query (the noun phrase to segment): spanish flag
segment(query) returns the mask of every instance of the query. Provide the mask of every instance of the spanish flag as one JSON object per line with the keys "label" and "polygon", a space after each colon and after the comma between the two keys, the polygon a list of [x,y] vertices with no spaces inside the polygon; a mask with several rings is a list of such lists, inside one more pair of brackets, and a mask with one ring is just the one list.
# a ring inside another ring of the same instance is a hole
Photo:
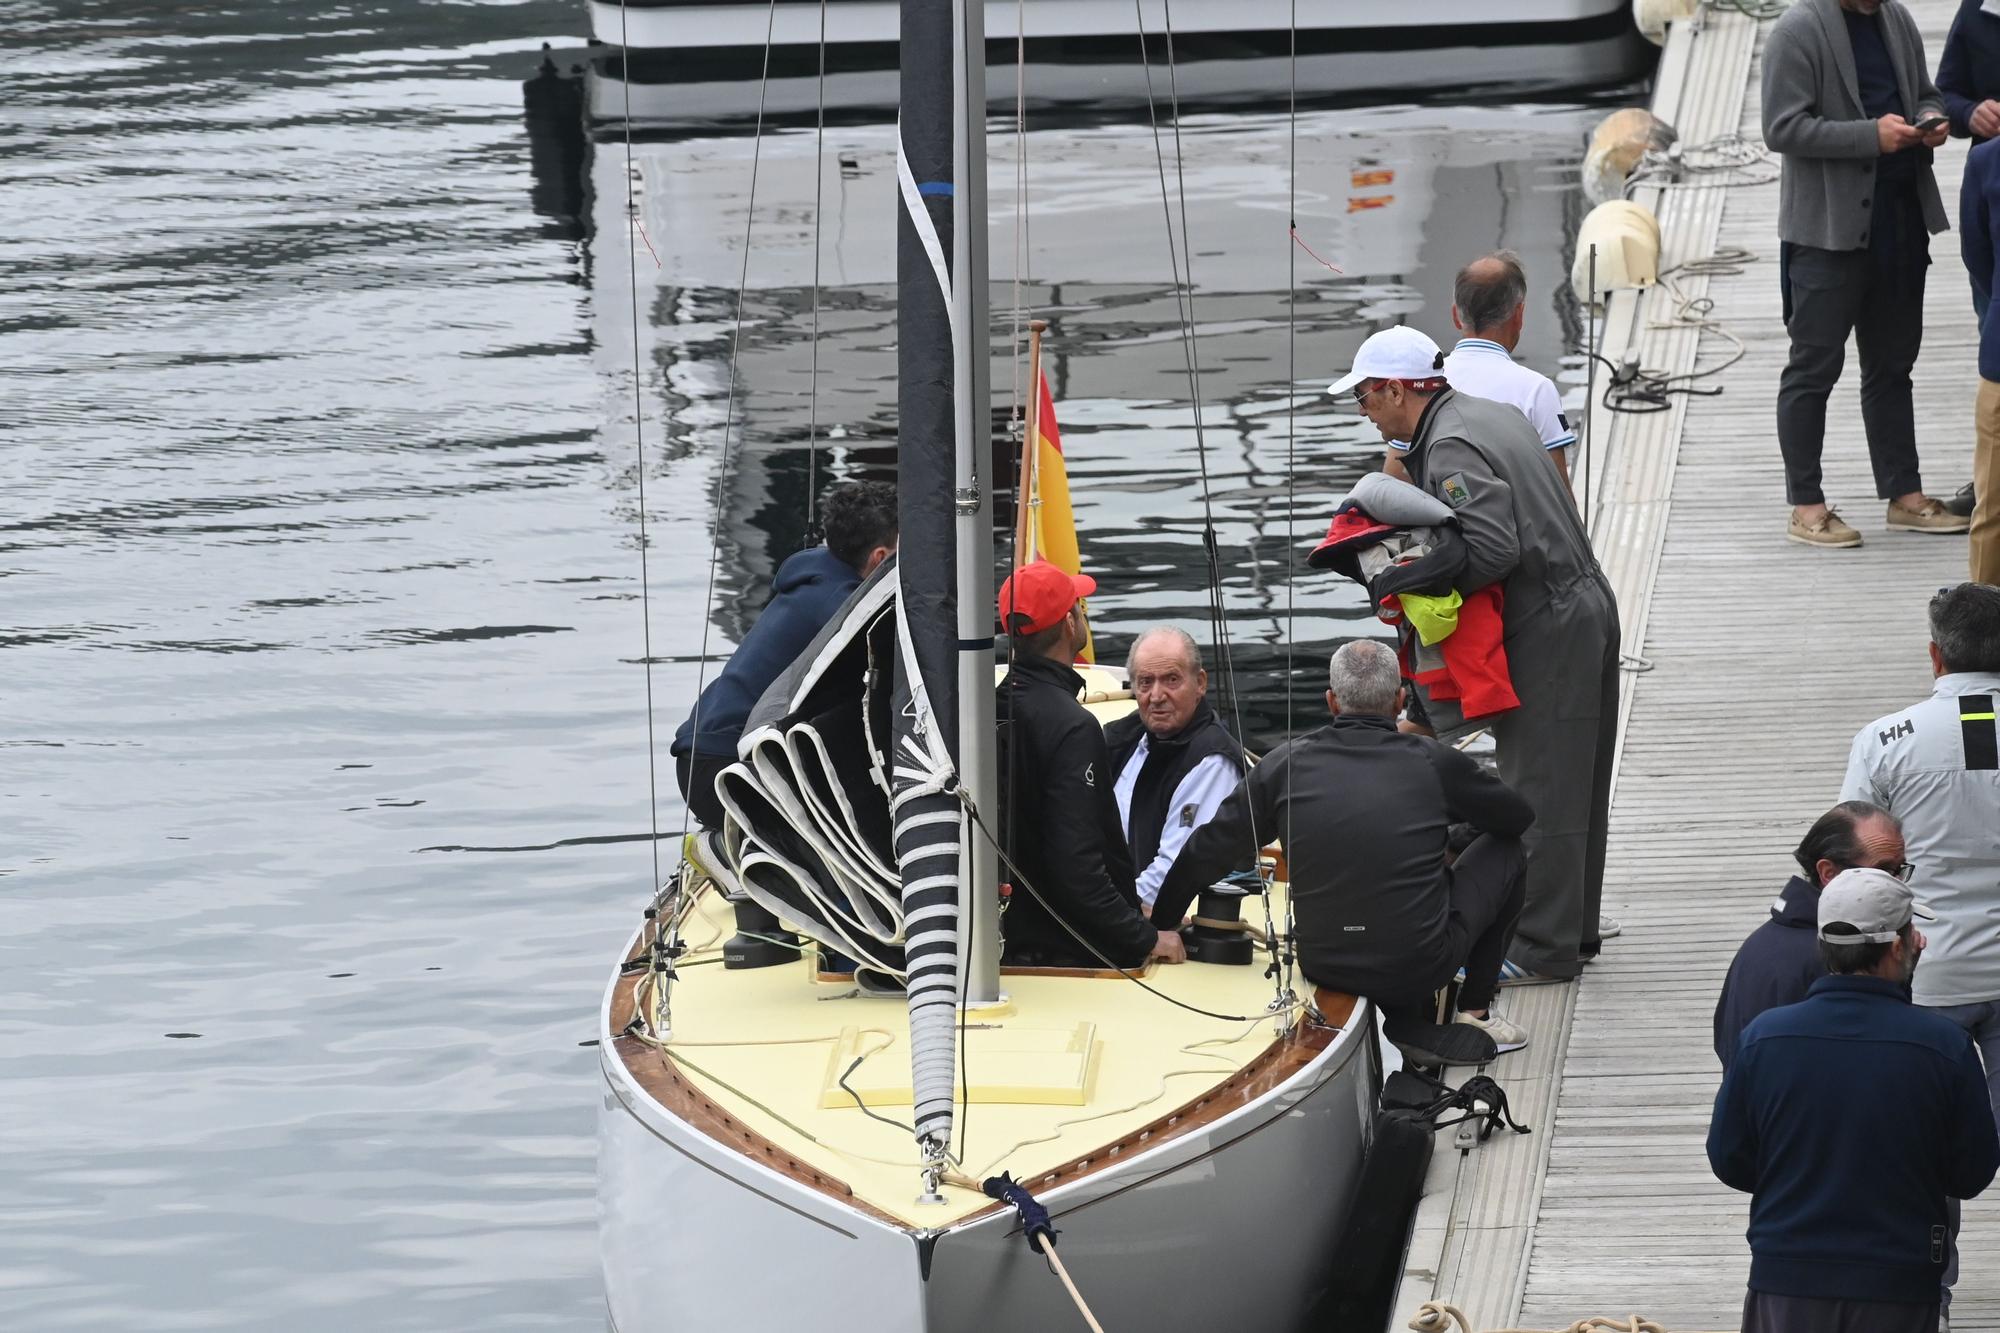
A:
{"label": "spanish flag", "polygon": [[[1081,573],[1079,551],[1060,436],[1046,376],[1036,369],[1038,404],[1024,443],[1017,518],[1015,567],[1020,567],[1039,558],[1047,559],[1069,574]],[[1094,643],[1087,629],[1080,660],[1094,663]]]}

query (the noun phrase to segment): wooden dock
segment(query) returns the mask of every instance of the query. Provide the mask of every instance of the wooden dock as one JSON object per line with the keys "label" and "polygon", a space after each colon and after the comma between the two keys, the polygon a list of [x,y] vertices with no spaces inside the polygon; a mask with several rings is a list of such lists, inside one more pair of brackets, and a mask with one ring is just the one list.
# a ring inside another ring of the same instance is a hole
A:
{"label": "wooden dock", "polygon": [[[1857,405],[1858,366],[1852,353],[1829,415],[1826,467],[1828,498],[1866,538],[1860,550],[1822,551],[1789,544],[1773,402],[1787,350],[1777,286],[1776,185],[1716,189],[1699,182],[1641,192],[1663,221],[1663,269],[1735,249],[1752,256],[1733,271],[1672,274],[1681,295],[1714,300],[1707,317],[1747,344],[1741,361],[1701,383],[1719,396],[1677,396],[1672,410],[1648,416],[1597,414],[1591,529],[1623,611],[1628,672],[1605,904],[1626,928],[1578,984],[1502,992],[1505,1010],[1531,1030],[1535,1044],[1493,1066],[1533,1136],[1500,1138],[1461,1156],[1442,1136],[1419,1211],[1392,1329],[1431,1298],[1459,1305],[1479,1328],[1561,1329],[1586,1316],[1642,1314],[1676,1333],[1738,1329],[1747,1265],[1747,1199],[1712,1179],[1702,1146],[1720,1071],[1711,1047],[1711,1015],[1727,963],[1791,871],[1789,852],[1812,820],[1837,800],[1848,745],[1859,726],[1928,692],[1925,604],[1936,587],[1965,578],[1964,538],[1886,532],[1872,486]],[[1933,238],[1924,350],[1916,371],[1918,433],[1927,490],[1945,496],[1969,477],[1978,339],[1955,233]],[[1761,26],[1737,14],[1711,11],[1671,35],[1654,104],[1691,145],[1733,132],[1760,143],[1756,61]],[[1722,362],[1734,348],[1719,332],[1676,321],[1670,292],[1615,297],[1604,324],[1607,349],[1629,348],[1647,369],[1681,372]],[[1954,1330],[2000,1330],[2000,1202],[1982,1200],[1967,1207]],[[1953,0],[1912,0],[1933,68],[1956,6]],[[1937,174],[1952,218],[1966,145],[1956,140],[1938,153]]]}

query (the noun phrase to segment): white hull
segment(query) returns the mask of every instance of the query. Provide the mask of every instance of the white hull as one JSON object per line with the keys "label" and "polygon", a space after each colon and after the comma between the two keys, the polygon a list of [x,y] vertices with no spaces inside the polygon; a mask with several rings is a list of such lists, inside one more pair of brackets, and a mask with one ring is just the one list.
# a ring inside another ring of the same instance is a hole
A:
{"label": "white hull", "polygon": [[[592,35],[602,43],[639,49],[685,49],[724,46],[763,46],[768,25],[774,45],[818,45],[823,7],[815,0],[788,0],[771,9],[758,2],[620,4],[617,0],[591,0]],[[1297,6],[1300,31],[1314,32],[1581,23],[1628,10],[1630,0],[1413,0],[1392,9],[1345,0],[1305,0]],[[990,39],[1012,39],[1022,26],[1029,40],[1131,36],[1137,21],[1131,0],[1024,0],[987,0],[985,30]],[[1288,30],[1293,0],[1184,0],[1172,10],[1176,35]],[[825,36],[828,44],[895,43],[899,32],[899,0],[833,0],[824,7]],[[1145,22],[1150,32],[1164,32],[1166,15],[1163,0],[1144,0]]]}
{"label": "white hull", "polygon": [[[1296,71],[1300,96],[1311,97],[1502,89],[1513,95],[1552,92],[1620,83],[1643,71],[1651,49],[1631,30],[1611,34],[1489,45],[1465,42],[1403,48],[1300,52]],[[760,96],[767,119],[810,115],[820,103],[821,87],[814,71],[792,67],[774,71],[766,85],[752,72],[706,71],[699,60],[676,61],[670,68],[654,72],[635,62],[636,77],[628,79],[614,56],[591,63],[588,111],[593,122],[662,127],[696,127],[757,115]],[[1109,53],[1102,58],[1031,62],[1027,91],[1029,108],[1088,107],[1094,111],[1146,104],[1146,70],[1137,59]],[[1183,51],[1176,67],[1177,96],[1189,105],[1269,104],[1284,96],[1293,72],[1287,56],[1259,54],[1192,59]],[[897,72],[887,65],[880,69],[829,71],[824,84],[824,104],[833,111],[893,107],[897,90]],[[1012,65],[990,67],[988,108],[995,114],[1012,114],[1015,83]]]}
{"label": "white hull", "polygon": [[[1011,1212],[988,1214],[927,1236],[870,1215],[740,1154],[669,1112],[636,1082],[610,1043],[604,1045],[599,1166],[603,1269],[609,1317],[619,1333],[726,1328],[747,1333],[794,1333],[802,1327],[863,1327],[883,1333],[1080,1327],[1074,1308],[1043,1260],[1030,1251]],[[1364,1006],[1326,1049],[1279,1086],[1208,1124],[1039,1195],[1054,1217],[1067,1267],[1099,1316],[1122,1327],[1287,1329],[1295,1325],[1328,1273],[1370,1140],[1380,1074],[1371,1016]]]}

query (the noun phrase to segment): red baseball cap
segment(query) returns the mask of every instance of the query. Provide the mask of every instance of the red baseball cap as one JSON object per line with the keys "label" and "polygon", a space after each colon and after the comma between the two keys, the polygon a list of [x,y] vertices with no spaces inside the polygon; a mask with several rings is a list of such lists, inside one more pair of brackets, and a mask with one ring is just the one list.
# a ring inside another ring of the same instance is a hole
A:
{"label": "red baseball cap", "polygon": [[1014,572],[1001,586],[998,597],[999,614],[1003,627],[1016,634],[1035,634],[1052,628],[1082,599],[1094,593],[1097,586],[1093,578],[1082,574],[1071,575],[1046,559],[1038,559]]}

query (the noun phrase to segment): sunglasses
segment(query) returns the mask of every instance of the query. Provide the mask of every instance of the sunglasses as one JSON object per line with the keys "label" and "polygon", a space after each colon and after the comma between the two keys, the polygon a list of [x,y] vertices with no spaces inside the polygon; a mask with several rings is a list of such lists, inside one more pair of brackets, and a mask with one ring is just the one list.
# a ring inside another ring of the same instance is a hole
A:
{"label": "sunglasses", "polygon": [[1914,864],[1907,861],[1901,861],[1894,863],[1886,863],[1870,867],[1890,874],[1900,881],[1907,883],[1911,878],[1915,869]]}
{"label": "sunglasses", "polygon": [[1379,380],[1367,388],[1357,388],[1351,391],[1351,396],[1356,407],[1365,409],[1366,401],[1368,396],[1387,386],[1388,380]]}

